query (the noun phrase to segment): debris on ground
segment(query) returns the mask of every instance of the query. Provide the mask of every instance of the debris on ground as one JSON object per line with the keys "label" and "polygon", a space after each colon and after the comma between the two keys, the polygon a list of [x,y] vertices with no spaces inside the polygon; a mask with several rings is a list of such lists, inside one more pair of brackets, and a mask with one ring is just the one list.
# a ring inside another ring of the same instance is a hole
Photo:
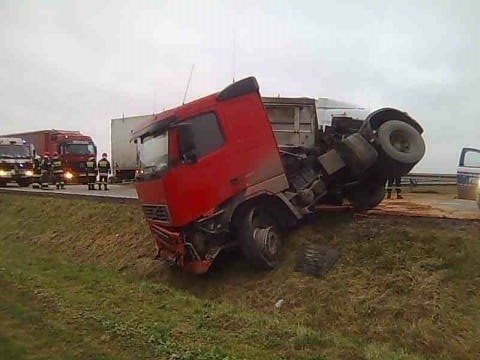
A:
{"label": "debris on ground", "polygon": [[319,276],[323,276],[333,267],[340,256],[340,251],[333,246],[325,245],[306,244],[300,249],[300,253],[295,267],[295,271],[302,272],[310,275]]}
{"label": "debris on ground", "polygon": [[280,299],[275,303],[275,307],[278,309],[280,309],[283,305],[285,301],[284,299]]}

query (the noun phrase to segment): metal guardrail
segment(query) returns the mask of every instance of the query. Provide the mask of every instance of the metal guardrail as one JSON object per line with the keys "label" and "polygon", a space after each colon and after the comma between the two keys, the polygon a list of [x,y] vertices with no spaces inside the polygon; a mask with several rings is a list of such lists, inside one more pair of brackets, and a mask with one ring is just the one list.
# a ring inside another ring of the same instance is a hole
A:
{"label": "metal guardrail", "polygon": [[423,173],[411,173],[402,177],[402,185],[414,186],[425,185],[456,185],[457,181],[456,174],[445,174]]}

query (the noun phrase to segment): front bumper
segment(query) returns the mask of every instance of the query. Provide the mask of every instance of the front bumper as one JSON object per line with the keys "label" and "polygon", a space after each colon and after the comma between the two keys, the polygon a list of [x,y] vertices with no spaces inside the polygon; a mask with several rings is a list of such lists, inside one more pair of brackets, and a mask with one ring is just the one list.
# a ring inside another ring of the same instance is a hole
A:
{"label": "front bumper", "polygon": [[213,260],[190,260],[187,255],[187,244],[182,233],[164,227],[155,222],[149,221],[149,226],[153,236],[157,251],[156,258],[164,261],[170,264],[174,264],[180,268],[182,268],[189,272],[200,274],[206,273],[212,264]]}
{"label": "front bumper", "polygon": [[21,169],[23,170],[0,170],[0,180],[9,181],[16,181],[25,179],[29,179],[33,178],[34,175],[32,170],[27,170]]}

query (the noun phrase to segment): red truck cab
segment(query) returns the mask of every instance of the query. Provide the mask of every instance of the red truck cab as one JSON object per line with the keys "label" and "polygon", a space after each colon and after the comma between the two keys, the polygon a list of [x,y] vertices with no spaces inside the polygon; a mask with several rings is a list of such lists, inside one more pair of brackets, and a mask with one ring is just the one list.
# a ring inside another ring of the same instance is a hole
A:
{"label": "red truck cab", "polygon": [[[414,120],[405,115],[407,121],[384,121],[378,123],[379,131],[387,142],[389,154],[388,160],[376,138],[377,131],[366,123],[359,131],[345,139],[340,139],[338,149],[325,150],[278,146],[255,78],[250,77],[231,84],[220,92],[163,112],[138,127],[130,138],[137,143],[139,166],[136,189],[158,251],[156,257],[196,273],[206,272],[219,252],[230,247],[240,246],[248,260],[256,267],[270,269],[278,265],[282,252],[281,233],[307,214],[315,212],[318,204],[329,202],[333,192],[342,196],[363,193],[374,199],[369,206],[375,206],[383,197],[383,190],[389,167],[385,159],[391,164],[397,154],[403,154],[399,161],[406,161],[404,169],[409,169],[424,156],[424,144]],[[391,138],[392,131],[399,135]]]}
{"label": "red truck cab", "polygon": [[[195,222],[200,226],[204,226],[214,235],[222,235],[228,232],[222,222],[208,224],[208,218],[218,216],[219,206],[230,200],[239,203],[261,194],[277,193],[289,187],[284,171],[273,132],[262,103],[255,79],[249,81],[233,86],[221,93],[212,95],[157,115],[153,120],[136,131],[133,136],[138,142],[140,165],[141,169],[136,183],[137,192],[159,250],[159,256],[198,272],[206,271],[221,246],[208,246],[201,240],[203,232],[186,231]],[[192,251],[195,262],[185,262],[186,253]],[[185,239],[188,233],[192,239]],[[203,257],[198,252],[205,252]],[[221,245],[220,239],[216,244]]]}

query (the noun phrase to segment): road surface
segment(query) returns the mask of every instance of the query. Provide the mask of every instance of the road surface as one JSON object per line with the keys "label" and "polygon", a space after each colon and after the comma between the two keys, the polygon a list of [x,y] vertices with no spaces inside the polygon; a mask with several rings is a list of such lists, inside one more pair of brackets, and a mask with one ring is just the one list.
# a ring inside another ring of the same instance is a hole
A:
{"label": "road surface", "polygon": [[480,219],[480,211],[475,201],[459,199],[453,194],[411,193],[403,194],[404,199],[400,200],[385,200],[374,209],[368,211],[368,213],[377,214],[384,214],[414,216],[433,217],[459,219]]}
{"label": "road surface", "polygon": [[40,194],[44,195],[47,194],[58,194],[64,196],[89,197],[93,197],[118,200],[126,200],[135,201],[138,199],[134,185],[132,184],[119,185],[115,184],[109,184],[109,191],[101,190],[88,190],[87,185],[66,185],[64,190],[57,190],[54,186],[50,185],[48,189],[34,189],[31,187],[19,187],[14,184],[8,184],[7,187],[0,188],[0,191],[7,192],[14,192]]}

